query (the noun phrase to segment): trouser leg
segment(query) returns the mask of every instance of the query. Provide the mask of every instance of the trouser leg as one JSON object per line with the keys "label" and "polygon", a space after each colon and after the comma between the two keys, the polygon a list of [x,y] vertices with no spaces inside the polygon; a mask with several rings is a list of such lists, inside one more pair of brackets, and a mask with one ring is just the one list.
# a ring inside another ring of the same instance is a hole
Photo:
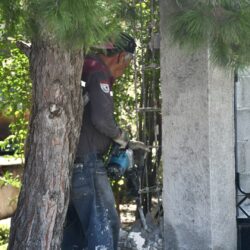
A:
{"label": "trouser leg", "polygon": [[72,204],[69,204],[64,227],[62,244],[61,247],[62,250],[81,250],[84,246],[84,235],[83,233],[81,224],[77,214]]}
{"label": "trouser leg", "polygon": [[84,246],[88,246],[88,250],[92,250],[89,246],[89,242],[92,241],[97,242],[96,236],[94,229],[96,224],[95,192],[93,176],[93,168],[90,166],[84,166],[83,168],[75,169],[73,171],[72,182],[71,197],[71,201],[73,205],[75,210],[85,238]]}
{"label": "trouser leg", "polygon": [[79,169],[74,169],[73,174],[72,181],[71,202],[73,205],[79,225],[81,223],[82,236],[76,236],[85,239],[83,245],[88,245],[88,250],[117,250],[119,234],[119,219],[114,204],[115,204],[113,194],[106,173],[105,169],[101,161],[96,161],[87,166]]}
{"label": "trouser leg", "polygon": [[114,197],[105,169],[99,168],[96,172],[95,178],[96,192],[97,205],[101,215],[100,221],[101,220],[104,226],[103,233],[107,238],[110,234],[113,247],[112,249],[117,250],[119,237],[120,223],[119,217],[117,211],[115,207],[115,202]]}

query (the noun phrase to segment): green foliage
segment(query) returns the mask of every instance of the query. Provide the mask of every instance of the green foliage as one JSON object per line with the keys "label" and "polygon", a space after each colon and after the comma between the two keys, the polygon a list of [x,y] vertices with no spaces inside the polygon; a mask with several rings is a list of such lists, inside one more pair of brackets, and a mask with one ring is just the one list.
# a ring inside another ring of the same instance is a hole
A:
{"label": "green foliage", "polygon": [[169,28],[173,43],[177,43],[181,46],[193,51],[205,45],[209,45],[212,60],[218,65],[235,69],[245,67],[250,65],[250,54],[249,50],[250,42],[250,4],[248,0],[234,1],[230,0],[210,1],[181,1],[177,1],[178,11],[174,12],[170,17]]}
{"label": "green foliage", "polygon": [[7,243],[3,245],[0,245],[0,250],[7,250],[8,246],[8,243]]}
{"label": "green foliage", "polygon": [[30,40],[41,40],[46,41],[51,40],[61,45],[65,45],[69,48],[82,48],[83,46],[86,48],[105,39],[109,33],[117,28],[118,22],[114,21],[119,5],[119,1],[109,0],[62,0],[58,1],[52,0],[10,0],[12,1],[4,0],[0,4],[2,20],[4,21],[7,34],[13,34],[13,26],[15,29],[18,25],[20,30],[22,30],[22,34]]}
{"label": "green foliage", "polygon": [[135,136],[136,130],[135,126],[136,122],[135,105],[135,95],[133,79],[133,70],[131,66],[126,72],[126,74],[115,83],[113,88],[114,92],[115,113],[116,121],[118,124],[126,130],[128,130],[131,134]]}
{"label": "green foliage", "polygon": [[2,250],[7,249],[7,245],[6,245],[8,242],[9,237],[9,233],[10,229],[6,226],[0,225],[0,250]]}
{"label": "green foliage", "polygon": [[8,172],[4,172],[6,173],[2,176],[0,176],[0,187],[4,185],[10,185],[14,187],[19,188],[21,187],[21,183],[19,177],[20,176],[16,176],[14,177],[12,173]]}
{"label": "green foliage", "polygon": [[4,116],[9,118],[11,122],[10,128],[12,135],[8,137],[5,141],[0,143],[0,147],[5,149],[11,145],[14,145],[17,154],[23,154],[24,141],[26,137],[27,133],[28,120],[28,116],[31,103],[31,81],[29,77],[29,73],[28,69],[29,65],[28,60],[18,49],[11,47],[7,55],[0,55],[0,112]]}
{"label": "green foliage", "polygon": [[18,31],[19,30],[23,29],[24,22],[23,21],[24,14],[23,12],[22,1],[18,0],[1,0],[0,3],[0,22],[3,26],[2,32],[2,39],[6,39],[9,36],[15,36],[15,35]]}
{"label": "green foliage", "polygon": [[31,0],[29,2],[28,9],[31,18],[29,22],[33,24],[32,30],[35,31],[37,36],[44,36],[50,32],[50,34],[55,34],[55,39],[59,39],[61,41],[66,43],[71,46],[78,47],[83,45],[86,46],[98,42],[107,36],[107,35],[116,23],[112,19],[116,11],[117,5],[115,1],[107,0],[109,1],[93,0],[64,0],[60,1],[48,0],[45,1]]}

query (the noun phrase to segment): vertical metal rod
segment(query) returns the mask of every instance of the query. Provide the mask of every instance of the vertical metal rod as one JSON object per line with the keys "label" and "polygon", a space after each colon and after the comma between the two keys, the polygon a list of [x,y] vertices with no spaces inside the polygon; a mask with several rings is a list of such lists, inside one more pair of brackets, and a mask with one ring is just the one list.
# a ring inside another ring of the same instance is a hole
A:
{"label": "vertical metal rod", "polygon": [[[235,153],[235,172],[237,176],[238,168],[238,155],[237,138],[237,91],[238,75],[236,71],[234,74],[234,118],[235,136],[235,143],[234,147]],[[237,184],[236,187],[236,205],[237,203],[238,197],[237,193],[238,195]],[[239,215],[239,209],[237,206],[236,213],[237,218]]]}
{"label": "vertical metal rod", "polygon": [[[145,80],[145,59],[144,55],[145,47],[141,46],[142,51],[141,60],[142,65],[141,69],[142,79],[141,85],[142,95],[142,106],[143,108],[147,107],[146,87]],[[146,122],[147,116],[146,112],[143,112],[143,128],[142,139],[145,144],[147,144],[147,124]],[[148,180],[148,163],[146,158],[145,160],[145,166],[144,164],[145,174],[144,176],[145,180],[146,188],[147,190],[149,185]],[[141,26],[141,39],[142,37],[144,25],[142,15],[143,17],[142,8],[142,3],[143,1],[140,2]],[[147,191],[147,212],[149,209],[149,194]],[[141,41],[143,40],[142,38]]]}
{"label": "vertical metal rod", "polygon": [[[138,140],[139,134],[139,115],[137,111],[138,109],[138,94],[137,96],[138,84],[137,86],[138,77],[137,58],[137,51],[135,51],[135,56],[133,60],[134,72],[134,88],[135,102],[135,106],[136,114],[135,112],[136,124],[136,137]],[[134,18],[133,23],[133,29],[135,33],[136,31],[136,21]],[[133,6],[135,9],[135,0],[133,0]]]}
{"label": "vertical metal rod", "polygon": [[[154,21],[154,4],[155,4],[154,0],[151,0],[151,40],[152,58],[151,63],[153,64],[157,63],[155,61],[155,52],[153,35],[154,33],[154,29],[153,25],[155,25]],[[154,66],[152,69],[152,87],[153,103],[153,107],[155,108],[157,107],[156,102],[156,70]],[[158,146],[157,139],[157,129],[156,112],[154,112],[153,114],[153,118],[154,136],[154,142],[155,146]]]}

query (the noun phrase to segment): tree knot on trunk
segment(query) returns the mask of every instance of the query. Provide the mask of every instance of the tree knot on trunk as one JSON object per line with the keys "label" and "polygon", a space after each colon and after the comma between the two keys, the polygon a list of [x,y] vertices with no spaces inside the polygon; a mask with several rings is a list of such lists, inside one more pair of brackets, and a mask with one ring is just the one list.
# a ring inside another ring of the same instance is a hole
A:
{"label": "tree knot on trunk", "polygon": [[49,118],[52,119],[61,115],[62,111],[62,108],[56,104],[54,103],[53,103],[49,105],[49,112],[50,110]]}

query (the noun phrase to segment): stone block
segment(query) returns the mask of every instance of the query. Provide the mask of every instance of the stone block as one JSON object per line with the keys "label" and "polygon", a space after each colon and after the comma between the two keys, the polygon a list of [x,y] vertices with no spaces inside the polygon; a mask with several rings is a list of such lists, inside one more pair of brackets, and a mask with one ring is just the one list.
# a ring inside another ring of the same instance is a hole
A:
{"label": "stone block", "polygon": [[250,109],[239,109],[241,110],[237,110],[237,140],[240,141],[250,141]]}
{"label": "stone block", "polygon": [[237,171],[241,173],[242,174],[250,174],[250,141],[238,141],[237,144]]}
{"label": "stone block", "polygon": [[250,75],[248,76],[239,77],[240,89],[240,93],[239,91],[240,95],[239,98],[241,98],[240,102],[242,107],[249,107],[250,109]]}
{"label": "stone block", "polygon": [[246,171],[246,155],[245,146],[245,142],[239,141],[237,143],[237,172],[241,173],[245,173]]}
{"label": "stone block", "polygon": [[240,178],[239,176],[240,180],[239,180],[240,182],[240,187],[244,192],[249,193],[250,193],[250,173],[248,174],[240,174]]}
{"label": "stone block", "polygon": [[240,70],[238,73],[238,78],[240,79],[242,77],[250,77],[250,69],[243,69],[245,70]]}

